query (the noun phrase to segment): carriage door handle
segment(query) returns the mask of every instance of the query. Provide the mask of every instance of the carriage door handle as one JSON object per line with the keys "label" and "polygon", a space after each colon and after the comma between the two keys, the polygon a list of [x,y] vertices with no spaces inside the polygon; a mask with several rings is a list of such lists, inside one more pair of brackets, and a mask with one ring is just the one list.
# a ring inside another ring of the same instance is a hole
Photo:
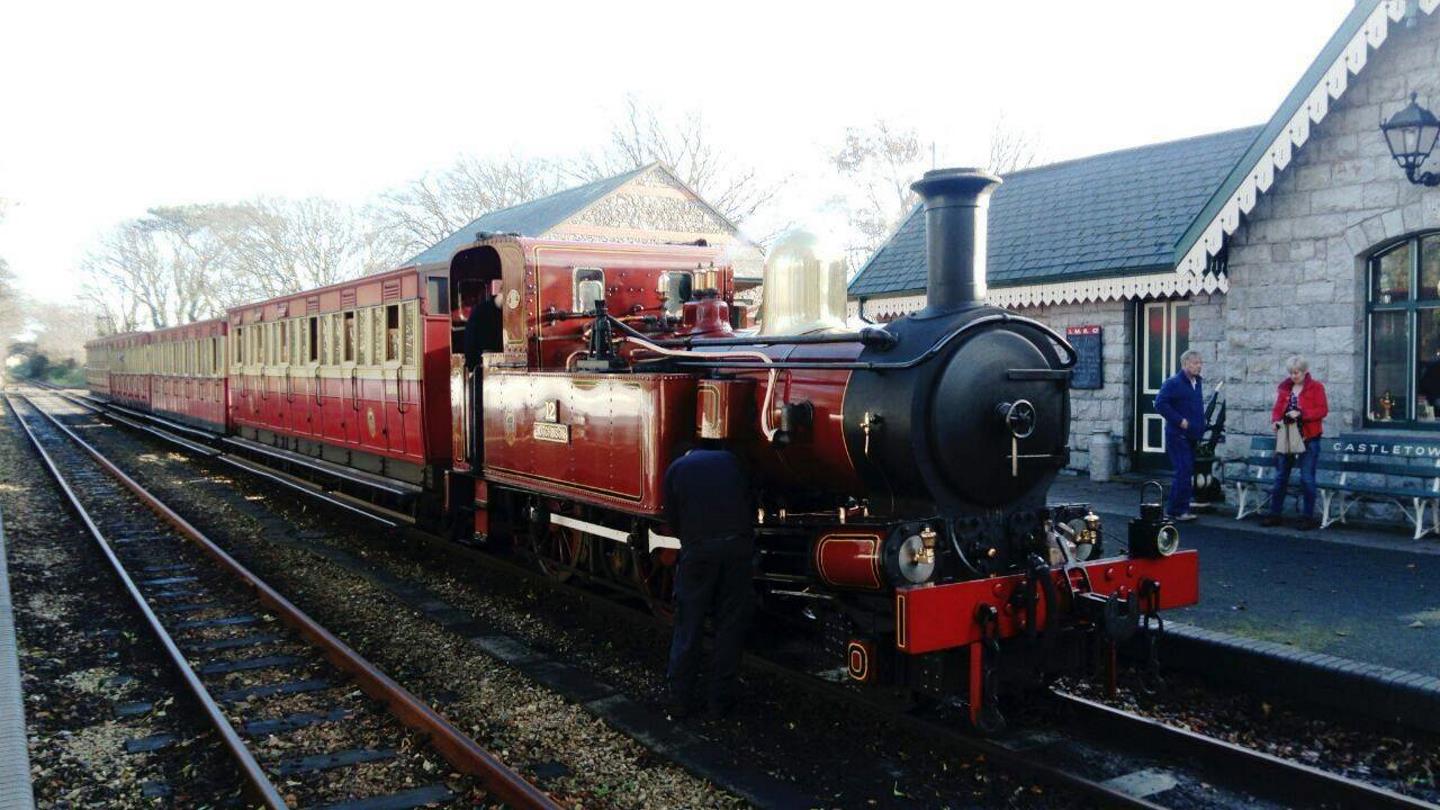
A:
{"label": "carriage door handle", "polygon": [[395,370],[395,380],[397,413],[402,414],[407,412],[408,408],[403,401],[402,390],[402,372],[403,370],[401,366],[397,366]]}

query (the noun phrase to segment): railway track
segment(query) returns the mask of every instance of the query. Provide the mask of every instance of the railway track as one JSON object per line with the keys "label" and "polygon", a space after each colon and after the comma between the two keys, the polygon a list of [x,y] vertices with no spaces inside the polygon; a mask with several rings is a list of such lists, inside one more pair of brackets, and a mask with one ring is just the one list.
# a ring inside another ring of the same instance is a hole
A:
{"label": "railway track", "polygon": [[[1048,698],[1062,722],[1044,719],[1015,733],[987,740],[958,730],[958,720],[942,713],[896,713],[893,705],[870,698],[863,692],[818,676],[783,658],[751,656],[748,665],[811,689],[819,690],[861,709],[892,716],[908,728],[983,755],[990,761],[1110,807],[1154,808],[1235,807],[1435,808],[1435,804],[1310,766],[1176,727],[1072,695],[1053,692]],[[526,577],[537,586],[579,594],[619,620],[637,622],[654,630],[652,618],[570,584],[558,583],[512,563],[423,534],[424,541],[450,555],[460,554],[486,567],[502,566],[509,574]],[[101,404],[67,399],[95,412]]]}
{"label": "railway track", "polygon": [[425,806],[470,806],[476,802],[522,808],[556,808],[556,803],[290,603],[27,396],[5,398],[42,461],[108,560],[204,717],[227,749],[255,801],[271,809],[299,806],[354,810],[394,810]]}

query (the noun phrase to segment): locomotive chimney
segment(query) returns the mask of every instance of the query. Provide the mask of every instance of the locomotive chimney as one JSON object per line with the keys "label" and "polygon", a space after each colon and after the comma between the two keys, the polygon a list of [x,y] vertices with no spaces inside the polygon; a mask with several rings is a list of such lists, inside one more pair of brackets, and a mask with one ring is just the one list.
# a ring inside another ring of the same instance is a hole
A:
{"label": "locomotive chimney", "polygon": [[972,168],[949,168],[929,171],[910,187],[923,199],[925,214],[928,265],[928,304],[921,316],[935,316],[965,308],[986,297],[986,223],[989,194],[1002,180],[981,170]]}

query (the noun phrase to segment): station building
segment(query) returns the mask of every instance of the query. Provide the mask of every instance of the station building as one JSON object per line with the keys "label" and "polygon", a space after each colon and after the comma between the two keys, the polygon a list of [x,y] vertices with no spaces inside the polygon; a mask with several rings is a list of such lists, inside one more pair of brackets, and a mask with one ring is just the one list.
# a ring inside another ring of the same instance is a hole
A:
{"label": "station building", "polygon": [[[1440,105],[1440,14],[1432,14],[1440,0],[1360,0],[1268,121],[1259,126],[1126,150],[1011,173],[990,199],[988,255],[990,301],[1064,330],[1087,334],[1089,377],[1073,394],[1072,468],[1086,469],[1090,443],[1099,431],[1109,431],[1118,447],[1120,469],[1165,468],[1163,424],[1153,407],[1154,396],[1186,348],[1202,352],[1208,389],[1223,381],[1230,439],[1221,454],[1243,455],[1252,435],[1269,435],[1269,413],[1288,355],[1302,354],[1329,392],[1328,433],[1363,433],[1381,441],[1440,438],[1440,349],[1440,189],[1424,186],[1423,170],[1440,171],[1440,154],[1407,177],[1379,125],[1411,105]],[[922,212],[915,211],[849,285],[851,311],[881,322],[924,307],[926,278]],[[1434,143],[1434,130],[1419,129],[1421,150]]]}

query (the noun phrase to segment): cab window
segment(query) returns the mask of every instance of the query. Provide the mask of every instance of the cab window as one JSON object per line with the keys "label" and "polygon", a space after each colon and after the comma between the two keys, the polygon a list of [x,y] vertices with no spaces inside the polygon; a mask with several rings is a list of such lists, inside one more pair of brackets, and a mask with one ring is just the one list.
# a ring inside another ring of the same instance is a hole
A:
{"label": "cab window", "polygon": [[693,292],[693,277],[691,273],[671,271],[664,274],[662,281],[662,292],[665,296],[664,309],[667,314],[677,315],[682,312],[684,303],[690,300]]}
{"label": "cab window", "polygon": [[588,312],[594,309],[595,301],[605,299],[604,271],[599,268],[576,268],[574,272],[574,291],[573,312]]}

